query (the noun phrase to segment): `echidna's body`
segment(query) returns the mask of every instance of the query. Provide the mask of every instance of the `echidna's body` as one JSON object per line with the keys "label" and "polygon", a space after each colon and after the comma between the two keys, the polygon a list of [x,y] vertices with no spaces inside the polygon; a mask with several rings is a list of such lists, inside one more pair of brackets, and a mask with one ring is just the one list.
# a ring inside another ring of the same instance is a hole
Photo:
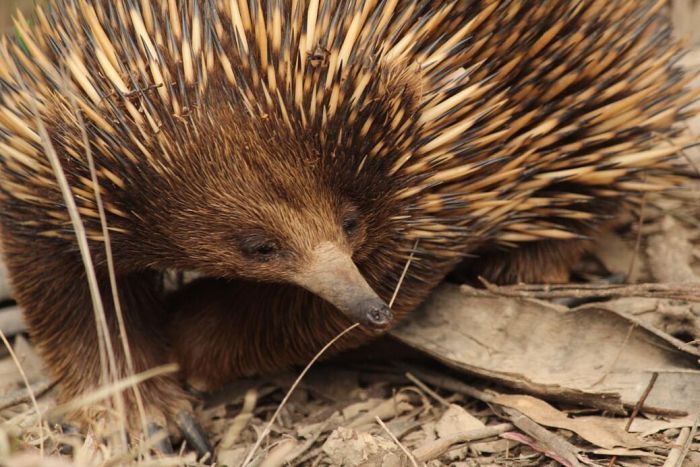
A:
{"label": "echidna's body", "polygon": [[[44,122],[70,184],[89,238],[111,316],[103,238],[87,154],[94,159],[108,222],[124,313],[137,371],[167,361],[169,338],[186,374],[214,387],[229,378],[304,362],[350,322],[331,305],[301,288],[315,291],[349,313],[371,294],[346,261],[350,254],[370,287],[388,303],[412,255],[393,309],[399,317],[414,308],[466,255],[520,244],[512,261],[501,252],[477,268],[500,280],[560,278],[581,251],[580,239],[594,233],[633,193],[675,185],[672,157],[678,148],[676,123],[689,116],[688,78],[674,63],[679,53],[662,15],[662,2],[618,0],[495,1],[303,0],[108,1],[54,0],[52,9],[40,12],[34,32],[21,20],[17,26],[20,42],[2,45],[0,73],[0,182],[4,247],[18,298],[26,310],[30,327],[51,369],[62,378],[63,396],[72,396],[99,382],[99,367],[91,302],[71,223],[40,135],[37,118]],[[164,299],[158,287],[162,270],[197,270],[212,279],[198,281],[172,300],[174,316],[166,333]],[[174,381],[162,380],[147,387],[146,400],[154,413],[170,414],[186,405]],[[343,345],[355,345],[367,337],[359,331]]]}

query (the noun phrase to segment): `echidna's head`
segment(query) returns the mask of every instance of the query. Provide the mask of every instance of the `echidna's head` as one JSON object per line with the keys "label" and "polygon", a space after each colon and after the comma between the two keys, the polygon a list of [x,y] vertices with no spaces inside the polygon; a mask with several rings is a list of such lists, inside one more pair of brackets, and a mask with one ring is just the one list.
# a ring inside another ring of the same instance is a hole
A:
{"label": "echidna's head", "polygon": [[392,313],[386,303],[368,283],[367,274],[378,276],[377,269],[363,267],[401,238],[394,218],[400,211],[395,195],[406,183],[405,177],[391,173],[402,155],[400,143],[408,138],[406,131],[416,119],[417,89],[407,74],[394,74],[377,67],[377,80],[367,91],[368,107],[358,109],[350,105],[339,107],[337,115],[305,126],[300,119],[286,123],[283,116],[271,112],[261,116],[239,110],[235,95],[224,90],[210,91],[205,114],[195,115],[198,135],[191,135],[174,142],[181,154],[172,170],[179,181],[174,184],[170,176],[163,179],[178,188],[167,195],[150,197],[168,200],[168,204],[148,211],[158,212],[162,220],[152,222],[163,226],[162,234],[173,245],[180,268],[197,270],[208,276],[292,284],[305,288],[333,304],[353,320],[371,328],[383,329],[391,323]]}

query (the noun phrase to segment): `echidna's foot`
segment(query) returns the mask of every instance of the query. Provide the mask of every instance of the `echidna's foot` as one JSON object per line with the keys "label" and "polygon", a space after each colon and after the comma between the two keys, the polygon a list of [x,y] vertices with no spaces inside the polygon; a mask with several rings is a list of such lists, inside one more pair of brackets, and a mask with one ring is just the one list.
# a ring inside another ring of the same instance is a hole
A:
{"label": "echidna's foot", "polygon": [[60,423],[58,427],[61,433],[58,439],[59,444],[58,447],[58,452],[63,455],[70,456],[73,454],[74,449],[74,445],[67,441],[71,438],[78,440],[82,443],[83,439],[84,439],[80,430],[77,426],[69,423]]}
{"label": "echidna's foot", "polygon": [[179,429],[184,439],[195,451],[199,458],[207,457],[207,461],[211,461],[213,457],[213,451],[207,435],[202,428],[194,416],[191,411],[182,411],[177,415],[176,422]]}
{"label": "echidna's foot", "polygon": [[166,430],[160,425],[154,422],[150,422],[147,426],[147,435],[148,439],[158,439],[153,445],[153,449],[156,453],[168,456],[174,454],[173,446]]}

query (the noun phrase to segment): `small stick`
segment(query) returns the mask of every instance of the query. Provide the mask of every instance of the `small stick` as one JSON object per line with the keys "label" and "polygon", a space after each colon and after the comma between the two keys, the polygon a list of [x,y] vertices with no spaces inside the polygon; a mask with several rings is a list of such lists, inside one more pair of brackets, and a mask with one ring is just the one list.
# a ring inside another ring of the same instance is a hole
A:
{"label": "small stick", "polygon": [[661,298],[700,302],[700,291],[696,284],[689,283],[665,284],[658,284],[654,283],[627,285],[605,284],[580,284],[546,285],[500,286],[492,284],[484,279],[480,278],[487,290],[498,295],[517,298],[543,298],[547,299],[558,298],[603,298],[626,297]]}
{"label": "small stick", "polygon": [[637,416],[653,388],[658,378],[658,373],[654,372],[644,392],[635,406],[633,410],[625,427],[625,429],[628,433],[634,420]]}
{"label": "small stick", "polygon": [[413,451],[416,460],[420,462],[427,462],[439,457],[449,450],[453,445],[471,442],[496,436],[511,430],[515,427],[510,423],[502,423],[477,429],[461,432],[424,444]]}
{"label": "small stick", "polygon": [[[682,430],[676,441],[681,447],[678,451],[677,457],[675,460],[675,464],[670,464],[670,467],[682,467],[682,466],[697,433],[699,422],[700,424],[700,413],[696,417],[693,425],[688,432],[684,440],[683,437],[683,430],[688,430],[687,427]],[[674,447],[669,455],[669,460],[673,454],[678,448]],[[663,467],[668,467],[666,462]]]}
{"label": "small stick", "polygon": [[493,403],[495,399],[495,396],[468,385],[454,378],[444,375],[432,374],[412,366],[412,373],[419,376],[423,380],[435,386],[451,391],[468,396],[486,403]]}
{"label": "small stick", "polygon": [[384,430],[391,438],[394,442],[404,453],[410,461],[414,467],[419,467],[417,460],[414,456],[398,439],[389,429],[377,415],[375,418],[376,421]]}
{"label": "small stick", "polygon": [[305,375],[320,357],[342,337],[359,326],[359,323],[355,323],[340,333],[324,346],[312,359],[306,366],[294,382],[279,405],[268,423],[265,427],[262,433],[249,453],[242,464],[242,467],[247,467],[251,462],[255,453],[269,433],[274,423],[288,400]]}
{"label": "small stick", "polygon": [[681,428],[681,430],[676,440],[675,445],[670,451],[666,460],[663,465],[663,467],[682,467],[683,461],[687,454],[686,446],[689,446],[690,442],[692,442],[691,429],[687,427]]}
{"label": "small stick", "polygon": [[[654,372],[645,390],[642,394],[640,398],[637,403],[633,409],[627,422],[625,427],[625,431],[629,432],[632,424],[635,419],[640,411],[653,388],[655,384],[658,377],[658,373]],[[610,460],[608,466],[610,467],[614,466],[618,456],[613,456]]]}
{"label": "small stick", "polygon": [[560,457],[567,462],[573,467],[580,467],[581,465],[577,458],[578,448],[570,443],[559,435],[542,426],[518,410],[508,407],[500,407],[515,426],[529,436],[544,445],[547,450]]}
{"label": "small stick", "polygon": [[446,407],[450,406],[449,402],[441,396],[431,389],[424,383],[411,373],[409,371],[404,375],[419,388],[429,395],[437,401],[442,405]]}

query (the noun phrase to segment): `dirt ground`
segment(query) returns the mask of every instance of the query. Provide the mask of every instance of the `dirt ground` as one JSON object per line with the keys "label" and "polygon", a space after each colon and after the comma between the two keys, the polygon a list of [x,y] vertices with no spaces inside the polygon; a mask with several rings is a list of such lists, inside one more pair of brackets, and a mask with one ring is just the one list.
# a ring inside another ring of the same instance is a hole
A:
{"label": "dirt ground", "polygon": [[[486,466],[595,465],[687,467],[700,465],[700,238],[700,185],[660,199],[644,199],[642,217],[631,216],[627,223],[600,241],[594,252],[576,270],[577,285],[545,288],[489,288],[481,290],[445,285],[409,323],[400,327],[374,354],[399,351],[408,357],[400,361],[351,357],[343,361],[317,364],[295,385],[300,370],[267,378],[239,381],[217,394],[207,395],[196,414],[217,447],[217,465],[294,466]],[[26,339],[18,310],[8,301],[0,311],[0,326],[18,360],[0,343],[0,467],[135,465],[205,465],[183,443],[178,454],[168,457],[152,457],[147,446],[127,450],[119,440],[119,426],[107,424],[94,428],[86,437],[67,432],[52,420],[57,409],[53,389],[30,342]],[[685,64],[700,68],[700,1],[684,0],[673,4],[673,13],[679,32],[696,45]],[[34,4],[34,0],[0,0],[0,29],[12,31],[7,11]],[[700,167],[700,151],[691,148],[686,155],[691,164]],[[700,118],[690,124],[691,130],[700,135]],[[619,284],[602,281],[612,275],[623,278]],[[442,325],[449,315],[449,330]]]}

